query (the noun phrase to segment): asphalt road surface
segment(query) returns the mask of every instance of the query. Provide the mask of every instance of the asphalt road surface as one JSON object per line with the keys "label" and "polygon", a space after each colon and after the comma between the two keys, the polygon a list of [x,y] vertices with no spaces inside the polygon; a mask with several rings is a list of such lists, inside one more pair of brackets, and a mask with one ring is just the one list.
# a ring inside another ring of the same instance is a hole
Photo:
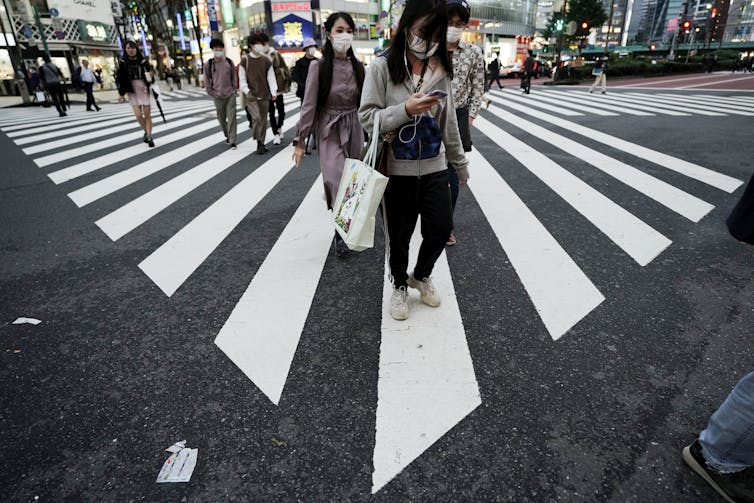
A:
{"label": "asphalt road surface", "polygon": [[[591,96],[582,88],[535,88],[529,97],[507,88],[491,93],[491,103],[474,125],[470,184],[462,190],[455,216],[456,247],[449,247],[432,272],[444,302],[437,310],[422,305],[411,291],[411,318],[399,324],[389,317],[380,218],[374,248],[341,260],[334,256],[315,150],[300,169],[292,168],[290,143],[297,119],[298,99],[288,96],[285,141],[258,156],[243,116],[239,115],[239,149],[225,146],[209,100],[190,90],[165,95],[166,124],[156,123],[154,149],[146,147],[127,106],[108,103],[96,114],[78,106],[63,120],[51,109],[0,109],[0,216],[3,234],[0,285],[0,501],[490,501],[709,502],[717,495],[681,461],[681,448],[691,442],[738,379],[753,368],[754,249],[729,237],[724,222],[754,170],[754,103],[751,92],[629,88]],[[180,439],[199,452],[189,483],[155,484],[169,446]],[[40,318],[41,324],[11,324],[18,317]]]}

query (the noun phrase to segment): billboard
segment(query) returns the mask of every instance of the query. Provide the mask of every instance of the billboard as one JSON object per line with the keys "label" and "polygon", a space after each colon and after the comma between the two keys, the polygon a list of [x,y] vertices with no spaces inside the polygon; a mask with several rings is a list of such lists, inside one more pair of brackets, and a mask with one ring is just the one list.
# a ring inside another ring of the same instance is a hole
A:
{"label": "billboard", "polygon": [[114,21],[111,3],[100,0],[48,0],[47,3],[50,11],[57,9],[59,18],[75,19],[113,25]]}
{"label": "billboard", "polygon": [[289,14],[273,22],[273,39],[279,47],[302,47],[304,38],[313,38],[313,26],[311,19],[307,19],[294,14]]}

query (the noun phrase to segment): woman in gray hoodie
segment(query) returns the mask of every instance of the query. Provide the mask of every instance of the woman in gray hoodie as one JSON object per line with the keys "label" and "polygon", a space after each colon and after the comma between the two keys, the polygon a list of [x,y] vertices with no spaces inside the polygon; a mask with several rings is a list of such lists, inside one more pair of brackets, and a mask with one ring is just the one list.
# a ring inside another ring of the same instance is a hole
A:
{"label": "woman in gray hoodie", "polygon": [[[395,35],[386,51],[370,65],[363,87],[359,115],[362,126],[371,134],[375,114],[379,114],[380,131],[388,151],[389,181],[384,197],[389,245],[389,264],[394,288],[391,300],[391,316],[398,320],[405,320],[409,316],[407,286],[419,290],[422,302],[432,307],[440,306],[440,298],[430,278],[433,267],[443,250],[453,228],[450,192],[446,165],[448,161],[456,168],[461,185],[468,180],[468,163],[463,152],[451,91],[452,69],[446,45],[447,16],[445,0],[407,0]],[[408,275],[409,243],[420,215],[422,240],[414,272]]]}

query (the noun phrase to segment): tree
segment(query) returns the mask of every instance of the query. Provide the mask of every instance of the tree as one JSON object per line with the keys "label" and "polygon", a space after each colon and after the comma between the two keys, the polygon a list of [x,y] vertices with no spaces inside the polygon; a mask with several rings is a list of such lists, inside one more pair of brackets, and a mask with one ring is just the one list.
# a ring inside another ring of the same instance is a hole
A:
{"label": "tree", "polygon": [[592,28],[601,28],[607,19],[607,17],[601,0],[570,0],[568,3],[568,11],[566,15],[566,23],[573,21],[577,27],[576,33],[571,37],[571,41],[583,41],[588,37]]}

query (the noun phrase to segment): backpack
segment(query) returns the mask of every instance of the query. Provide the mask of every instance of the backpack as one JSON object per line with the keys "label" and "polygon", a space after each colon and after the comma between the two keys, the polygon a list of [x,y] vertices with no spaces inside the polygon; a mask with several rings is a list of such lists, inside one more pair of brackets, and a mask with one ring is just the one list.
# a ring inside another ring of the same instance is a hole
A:
{"label": "backpack", "polygon": [[41,77],[45,84],[50,85],[60,84],[60,79],[58,74],[57,69],[52,63],[45,63],[41,68]]}
{"label": "backpack", "polygon": [[[213,84],[212,78],[213,72],[214,58],[211,58],[208,63],[209,67],[209,72],[208,76],[209,82],[209,88],[211,88]],[[226,60],[230,66],[231,72],[230,70],[231,76],[231,82],[233,82],[233,75],[235,74],[237,78],[237,70],[235,66],[230,58],[226,57]],[[236,78],[237,84],[239,79]]]}

